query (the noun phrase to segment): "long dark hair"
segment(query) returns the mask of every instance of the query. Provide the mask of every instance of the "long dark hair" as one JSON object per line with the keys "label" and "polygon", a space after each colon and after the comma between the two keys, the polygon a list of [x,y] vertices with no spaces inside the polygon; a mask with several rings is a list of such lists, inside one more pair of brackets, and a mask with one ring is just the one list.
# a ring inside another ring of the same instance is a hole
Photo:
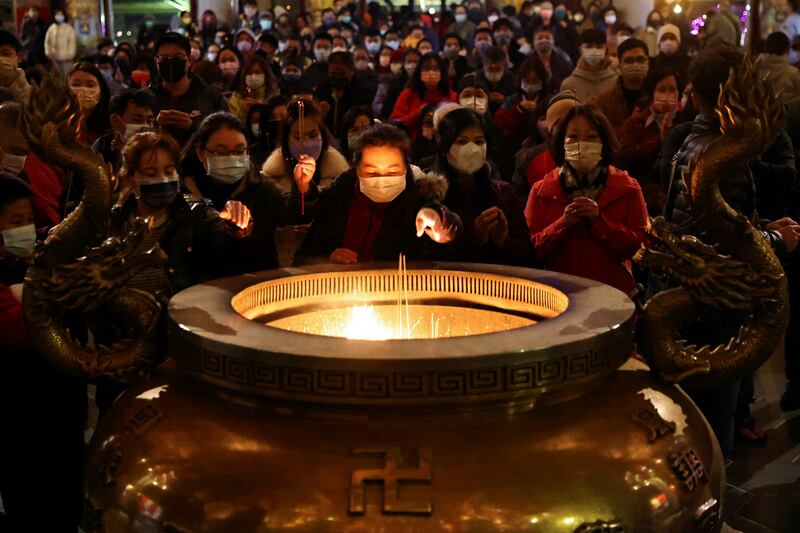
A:
{"label": "long dark hair", "polygon": [[[230,51],[235,54],[238,59],[240,68],[235,77],[231,80],[230,85],[226,90],[236,92],[241,92],[244,86],[243,80],[244,78],[244,58],[241,52],[234,46],[228,45],[221,47],[215,59],[215,63],[221,68],[220,63],[220,57],[224,51]],[[223,77],[223,80],[228,79]]]}
{"label": "long dark hair", "polygon": [[205,118],[184,148],[181,154],[181,158],[180,171],[182,176],[198,176],[206,174],[205,168],[197,155],[196,147],[205,148],[212,134],[221,129],[226,128],[241,132],[247,140],[248,134],[240,120],[235,116],[228,112],[215,112]]}
{"label": "long dark hair", "polygon": [[421,73],[426,63],[432,60],[436,63],[440,71],[441,75],[440,81],[437,85],[437,89],[446,96],[450,91],[450,82],[447,72],[447,68],[443,59],[434,53],[430,53],[423,56],[409,81],[409,87],[422,98],[427,90],[421,79]]}
{"label": "long dark hair", "polygon": [[269,155],[277,146],[279,142],[280,122],[274,127],[272,123],[271,116],[275,108],[282,105],[288,105],[289,101],[288,97],[281,95],[276,95],[269,99],[266,103],[259,106],[252,106],[248,116],[247,125],[251,124],[253,110],[257,108],[260,112],[259,117],[259,131],[258,142]]}
{"label": "long dark hair", "polygon": [[[445,175],[453,192],[457,191],[460,186],[459,182],[456,178],[458,171],[449,162],[447,156],[453,144],[461,133],[466,129],[473,126],[479,126],[486,137],[487,145],[487,163],[489,150],[492,141],[489,127],[484,118],[471,109],[465,108],[459,108],[449,112],[441,119],[438,129],[439,138],[436,149],[434,168],[439,172]],[[491,206],[494,196],[491,188],[489,170],[489,165],[487,164],[474,174],[473,179],[478,188],[478,194],[473,198],[483,210]]]}
{"label": "long dark hair", "polygon": [[99,70],[93,65],[87,62],[82,61],[74,64],[70,69],[67,75],[67,81],[73,73],[80,71],[91,75],[96,79],[100,89],[100,98],[96,106],[86,119],[85,123],[88,131],[91,137],[98,137],[106,133],[111,129],[109,107],[111,96],[108,86]]}
{"label": "long dark hair", "polygon": [[[293,124],[299,120],[300,114],[300,109],[299,102],[303,101],[304,107],[304,121],[311,119],[316,120],[319,128],[322,141],[322,147],[320,153],[320,160],[331,144],[331,135],[325,124],[323,116],[318,106],[310,100],[305,99],[295,98],[288,103],[287,108],[287,118],[282,122],[280,132],[280,144],[287,174],[291,174],[292,170],[297,162],[291,154],[289,146],[289,136]],[[316,167],[315,174],[313,180],[318,183],[320,179],[321,164]]]}

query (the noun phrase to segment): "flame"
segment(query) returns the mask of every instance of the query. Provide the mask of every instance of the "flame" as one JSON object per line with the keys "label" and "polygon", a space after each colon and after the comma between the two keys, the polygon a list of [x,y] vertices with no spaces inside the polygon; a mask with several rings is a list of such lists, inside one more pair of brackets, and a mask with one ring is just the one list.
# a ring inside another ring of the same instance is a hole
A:
{"label": "flame", "polygon": [[348,309],[348,316],[347,321],[342,330],[342,336],[352,340],[369,340],[380,341],[398,337],[393,328],[387,327],[379,318],[373,306],[369,305],[363,306],[355,306]]}

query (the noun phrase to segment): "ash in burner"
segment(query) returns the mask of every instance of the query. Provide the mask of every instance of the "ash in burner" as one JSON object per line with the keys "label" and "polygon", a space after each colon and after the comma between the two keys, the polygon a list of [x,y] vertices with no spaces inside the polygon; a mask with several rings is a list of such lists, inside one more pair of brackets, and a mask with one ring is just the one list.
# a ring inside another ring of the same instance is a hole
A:
{"label": "ash in burner", "polygon": [[359,340],[378,341],[396,339],[433,339],[466,336],[506,331],[536,324],[534,319],[491,310],[444,305],[407,304],[402,306],[402,313],[399,318],[397,305],[357,305],[339,308],[310,311],[266,322],[265,325],[294,332]]}

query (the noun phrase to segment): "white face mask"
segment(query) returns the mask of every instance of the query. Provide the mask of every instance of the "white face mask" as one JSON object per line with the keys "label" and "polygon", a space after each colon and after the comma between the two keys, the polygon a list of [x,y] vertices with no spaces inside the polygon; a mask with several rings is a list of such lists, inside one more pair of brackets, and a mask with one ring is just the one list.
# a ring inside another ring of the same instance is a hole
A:
{"label": "white face mask", "polygon": [[125,131],[122,138],[126,141],[130,139],[134,135],[139,132],[149,127],[149,124],[141,124],[131,123],[125,125]]}
{"label": "white face mask", "polygon": [[480,145],[474,142],[470,142],[463,145],[453,144],[448,152],[447,159],[450,165],[458,170],[467,174],[473,174],[482,168],[486,161],[486,154],[487,148],[485,143]]}
{"label": "white face mask", "polygon": [[362,193],[375,203],[387,203],[392,201],[398,197],[406,188],[406,174],[396,176],[382,176],[365,178],[359,176],[359,187]]}
{"label": "white face mask", "polygon": [[494,72],[489,71],[486,69],[484,69],[484,74],[487,80],[493,83],[499,82],[502,78],[504,74],[504,71]]}
{"label": "white face mask", "polygon": [[27,156],[28,155],[17,155],[8,153],[4,153],[2,159],[0,159],[0,169],[11,174],[18,176],[23,171]]}
{"label": "white face mask", "polygon": [[474,110],[477,114],[483,115],[487,112],[488,108],[488,98],[484,97],[472,96],[474,97],[463,97],[459,99],[459,104],[463,107]]}
{"label": "white face mask", "polygon": [[609,14],[604,17],[605,24],[609,26],[613,26],[617,21],[617,16],[613,14]]}
{"label": "white face mask", "polygon": [[597,48],[581,47],[581,55],[585,62],[590,66],[595,66],[602,62],[606,55],[606,48]]}
{"label": "white face mask", "polygon": [[16,56],[8,57],[2,56],[0,59],[0,85],[7,86],[17,79],[18,75],[18,59]]}
{"label": "white face mask", "polygon": [[596,168],[602,159],[602,154],[603,144],[594,142],[578,142],[564,145],[565,153],[565,159],[570,165],[574,169],[580,174],[587,174]]}
{"label": "white face mask", "polygon": [[671,39],[663,39],[659,44],[660,51],[666,55],[672,55],[676,53],[679,48],[679,44],[677,40]]}
{"label": "white face mask", "polygon": [[232,184],[241,180],[248,171],[250,166],[249,155],[246,154],[242,155],[212,156],[207,156],[206,170],[208,175],[216,181],[222,184]]}
{"label": "white face mask", "polygon": [[263,87],[265,83],[265,74],[250,74],[245,77],[246,84],[250,87],[254,89],[259,89]]}
{"label": "white face mask", "polygon": [[623,63],[620,67],[621,74],[624,78],[637,79],[643,80],[646,76],[648,71],[648,63],[639,63],[629,64]]}
{"label": "white face mask", "polygon": [[28,225],[6,230],[1,232],[5,249],[10,253],[19,257],[27,257],[33,251],[36,239],[36,230],[33,223]]}
{"label": "white face mask", "polygon": [[87,112],[93,110],[96,106],[100,99],[101,91],[99,87],[75,87],[72,89],[79,103],[79,105],[82,111]]}

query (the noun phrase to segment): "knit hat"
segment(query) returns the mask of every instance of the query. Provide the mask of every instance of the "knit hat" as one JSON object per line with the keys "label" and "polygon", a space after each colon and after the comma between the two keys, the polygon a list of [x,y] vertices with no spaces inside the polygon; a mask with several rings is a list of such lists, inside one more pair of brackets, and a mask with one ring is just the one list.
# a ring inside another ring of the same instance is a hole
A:
{"label": "knit hat", "polygon": [[554,96],[549,102],[545,119],[548,131],[552,129],[558,121],[562,118],[574,107],[580,105],[580,103],[576,96],[572,91],[566,90]]}
{"label": "knit hat", "polygon": [[662,38],[665,34],[670,33],[674,35],[677,38],[679,45],[681,41],[681,33],[679,29],[676,25],[670,24],[665,24],[658,29],[656,37],[656,43],[660,43]]}

